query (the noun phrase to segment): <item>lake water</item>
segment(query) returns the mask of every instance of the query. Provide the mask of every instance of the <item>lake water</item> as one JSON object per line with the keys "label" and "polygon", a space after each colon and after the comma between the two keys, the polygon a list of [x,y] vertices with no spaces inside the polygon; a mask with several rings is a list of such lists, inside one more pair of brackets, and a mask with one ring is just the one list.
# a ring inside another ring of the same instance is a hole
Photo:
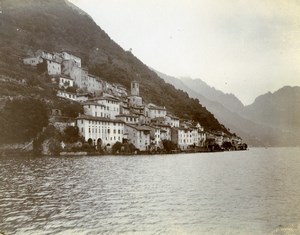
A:
{"label": "lake water", "polygon": [[248,151],[215,153],[186,154],[155,156],[112,156],[90,157],[26,157],[0,158],[0,232],[7,234],[145,234],[241,234],[245,235],[276,234],[300,234],[300,148],[253,148]]}

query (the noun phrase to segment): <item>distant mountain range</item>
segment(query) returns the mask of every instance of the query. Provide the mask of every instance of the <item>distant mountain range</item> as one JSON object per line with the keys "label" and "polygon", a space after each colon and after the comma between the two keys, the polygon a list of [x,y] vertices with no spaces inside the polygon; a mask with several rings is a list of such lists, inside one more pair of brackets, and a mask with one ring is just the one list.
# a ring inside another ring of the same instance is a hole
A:
{"label": "distant mountain range", "polygon": [[200,79],[185,78],[181,79],[175,78],[156,71],[157,74],[167,82],[188,93],[191,97],[198,98],[207,109],[214,114],[217,119],[232,131],[238,133],[248,144],[255,146],[300,146],[300,87],[292,87],[286,86],[273,93],[268,93],[264,95],[257,97],[254,103],[245,107],[238,98],[232,94],[227,94],[210,86]]}

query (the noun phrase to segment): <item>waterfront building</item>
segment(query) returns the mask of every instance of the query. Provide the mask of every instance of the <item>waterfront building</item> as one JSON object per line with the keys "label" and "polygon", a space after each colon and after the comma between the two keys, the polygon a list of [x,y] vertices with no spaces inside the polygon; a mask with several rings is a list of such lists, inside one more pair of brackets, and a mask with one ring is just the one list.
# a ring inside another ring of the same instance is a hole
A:
{"label": "waterfront building", "polygon": [[151,128],[147,127],[149,126],[135,125],[125,123],[124,128],[124,132],[127,137],[127,141],[130,143],[132,143],[135,147],[141,151],[146,151],[150,149],[150,134]]}
{"label": "waterfront building", "polygon": [[198,145],[198,141],[197,130],[196,128],[172,128],[171,131],[171,139],[173,143],[177,144],[178,148],[179,148],[182,150],[186,150],[192,147],[194,147]]}
{"label": "waterfront building", "polygon": [[151,143],[155,148],[156,151],[158,148],[162,148],[162,144],[161,140],[162,142],[161,135],[161,129],[159,127],[155,126],[150,126],[151,130],[150,133],[151,139]]}
{"label": "waterfront building", "polygon": [[80,115],[76,119],[76,124],[79,129],[79,132],[89,144],[99,146],[102,148],[110,148],[117,142],[123,142],[124,132],[124,122],[120,120],[116,119],[112,119],[100,117],[96,117],[87,115]]}
{"label": "waterfront building", "polygon": [[161,136],[161,140],[171,140],[171,126],[163,124],[157,124],[156,126],[160,128]]}

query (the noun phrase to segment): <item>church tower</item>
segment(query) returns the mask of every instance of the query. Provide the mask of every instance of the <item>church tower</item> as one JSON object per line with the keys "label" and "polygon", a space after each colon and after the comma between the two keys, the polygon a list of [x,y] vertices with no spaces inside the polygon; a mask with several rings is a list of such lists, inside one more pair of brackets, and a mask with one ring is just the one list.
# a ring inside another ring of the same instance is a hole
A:
{"label": "church tower", "polygon": [[134,96],[139,96],[139,83],[136,81],[132,81],[131,84],[131,95]]}

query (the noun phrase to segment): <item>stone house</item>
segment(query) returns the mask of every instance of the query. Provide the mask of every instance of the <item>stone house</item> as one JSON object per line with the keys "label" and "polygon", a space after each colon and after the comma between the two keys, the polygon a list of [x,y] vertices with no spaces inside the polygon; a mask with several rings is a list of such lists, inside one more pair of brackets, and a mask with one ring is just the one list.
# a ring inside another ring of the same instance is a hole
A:
{"label": "stone house", "polygon": [[150,134],[151,128],[150,128],[146,126],[137,125],[127,124],[125,123],[124,129],[124,133],[125,133],[128,139],[127,140],[128,142],[133,144],[135,147],[141,151],[146,151],[150,149]]}

